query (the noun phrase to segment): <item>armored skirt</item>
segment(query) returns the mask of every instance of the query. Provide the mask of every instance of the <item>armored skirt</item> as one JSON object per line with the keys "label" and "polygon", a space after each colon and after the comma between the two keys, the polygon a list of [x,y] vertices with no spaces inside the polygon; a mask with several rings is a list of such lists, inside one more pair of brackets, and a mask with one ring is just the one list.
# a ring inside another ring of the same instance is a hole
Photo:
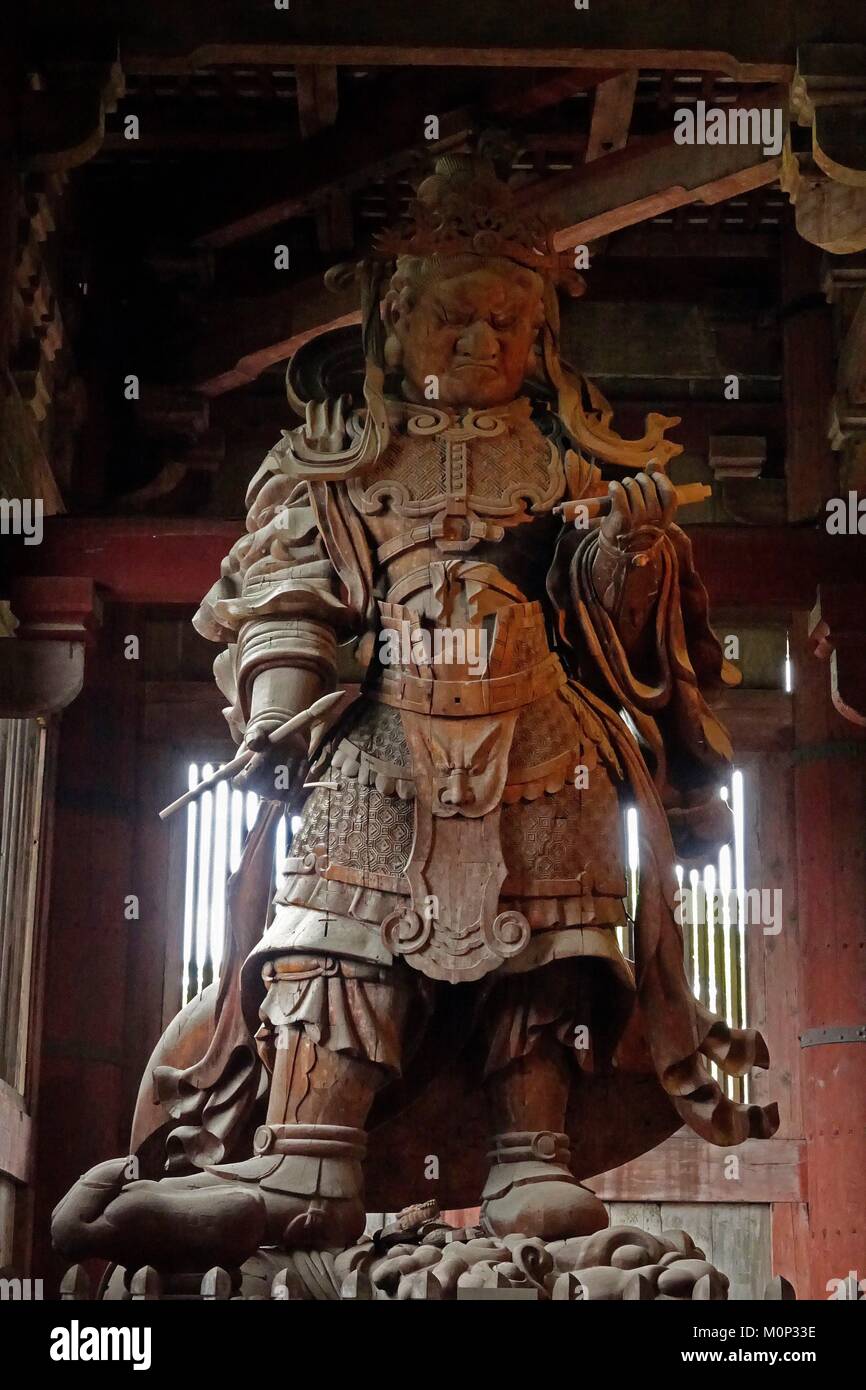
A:
{"label": "armored skirt", "polygon": [[[245,966],[245,996],[256,998],[254,976],[261,971],[267,992],[259,1015],[274,1029],[303,1026],[324,1043],[401,1071],[402,1013],[412,1011],[408,995],[427,1011],[433,1006],[432,980],[462,985],[485,981],[478,998],[487,997],[503,979],[583,956],[605,963],[625,990],[632,986],[631,970],[618,945],[616,928],[626,922],[620,763],[597,715],[549,649],[541,605],[525,602],[497,612],[483,679],[455,679],[452,664],[394,666],[379,671],[322,748],[308,779],[317,783],[304,807],[269,927]],[[382,627],[397,630],[409,620],[399,605],[382,603]],[[559,1021],[562,1033],[573,1031],[572,1006]],[[550,995],[551,972],[545,972],[545,999]]]}

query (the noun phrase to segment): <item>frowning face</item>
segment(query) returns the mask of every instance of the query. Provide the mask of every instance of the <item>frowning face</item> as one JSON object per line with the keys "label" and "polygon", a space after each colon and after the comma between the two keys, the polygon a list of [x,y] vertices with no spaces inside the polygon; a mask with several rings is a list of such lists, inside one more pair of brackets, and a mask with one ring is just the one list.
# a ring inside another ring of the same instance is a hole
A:
{"label": "frowning face", "polygon": [[482,266],[475,270],[429,281],[410,297],[404,294],[391,309],[391,327],[400,344],[404,380],[403,391],[408,400],[464,407],[488,407],[508,403],[519,394],[526,373],[529,354],[543,317],[542,284],[537,274],[519,267],[503,269]]}

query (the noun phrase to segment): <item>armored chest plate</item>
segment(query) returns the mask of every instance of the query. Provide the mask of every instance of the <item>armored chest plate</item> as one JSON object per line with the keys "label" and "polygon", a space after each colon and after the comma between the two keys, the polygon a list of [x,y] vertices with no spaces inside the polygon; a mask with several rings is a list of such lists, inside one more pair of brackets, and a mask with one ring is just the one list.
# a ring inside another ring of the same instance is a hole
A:
{"label": "armored chest plate", "polygon": [[383,457],[349,482],[349,492],[356,509],[369,517],[386,509],[403,517],[427,517],[442,513],[471,518],[496,517],[507,527],[529,519],[528,512],[548,511],[565,491],[564,469],[555,444],[544,438],[530,416],[529,401],[522,400],[502,411],[469,411],[460,418],[431,407],[415,407],[405,420],[405,431],[395,435]]}

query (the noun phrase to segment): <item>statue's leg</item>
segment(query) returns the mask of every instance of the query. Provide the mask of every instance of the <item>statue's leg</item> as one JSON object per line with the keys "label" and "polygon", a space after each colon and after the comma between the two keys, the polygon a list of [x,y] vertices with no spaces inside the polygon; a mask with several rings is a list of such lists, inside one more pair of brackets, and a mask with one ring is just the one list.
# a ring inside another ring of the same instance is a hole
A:
{"label": "statue's leg", "polygon": [[266,1123],[256,1132],[254,1158],[211,1167],[192,1175],[155,1181],[135,1181],[124,1158],[104,1164],[84,1175],[54,1211],[54,1244],[71,1258],[101,1256],[135,1269],[148,1262],[167,1269],[192,1270],[240,1263],[260,1245],[321,1248],[352,1243],[365,1225],[362,1162],[366,1146],[365,1121],[375,1092],[400,1070],[404,1024],[414,988],[409,972],[326,955],[286,955],[266,962],[264,974],[267,991],[261,1010],[260,1050],[272,1077]]}
{"label": "statue's leg", "polygon": [[332,956],[287,954],[266,963],[263,974],[267,992],[259,1013],[264,1023],[256,1039],[271,1078],[267,1119],[254,1136],[255,1157],[247,1162],[211,1168],[211,1173],[232,1181],[256,1181],[267,1207],[269,1240],[286,1247],[347,1244],[362,1233],[365,1223],[362,1163],[366,1148],[365,1122],[376,1092],[400,1071],[403,1028],[413,985],[408,972]]}
{"label": "statue's leg", "polygon": [[[254,1144],[257,1157],[240,1167],[251,1177],[257,1176],[268,1212],[269,1238],[286,1247],[349,1244],[362,1233],[365,1223],[362,1163],[366,1148],[365,1121],[375,1093],[389,1079],[385,1067],[342,1054],[313,1041],[306,1031],[289,1025],[281,1036],[273,1071],[266,1123],[255,1133]],[[229,1178],[232,1165],[223,1170]]]}
{"label": "statue's leg", "polygon": [[486,1008],[488,1055],[484,1087],[492,1133],[491,1166],[482,1196],[482,1222],[493,1235],[518,1233],[550,1240],[591,1233],[608,1225],[604,1205],[575,1179],[570,1170],[570,1143],[564,1127],[570,1088],[575,1078],[575,1066],[562,1039],[569,1037],[574,1011],[574,962],[568,961],[507,978],[493,986]]}

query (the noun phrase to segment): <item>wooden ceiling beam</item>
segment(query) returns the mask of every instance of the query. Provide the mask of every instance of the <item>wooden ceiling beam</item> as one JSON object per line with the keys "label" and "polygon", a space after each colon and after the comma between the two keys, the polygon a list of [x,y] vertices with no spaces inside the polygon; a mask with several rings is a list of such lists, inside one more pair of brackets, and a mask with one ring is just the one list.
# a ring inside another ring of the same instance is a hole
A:
{"label": "wooden ceiling beam", "polygon": [[485,82],[482,104],[486,112],[517,118],[529,116],[596,88],[599,84],[618,76],[611,68],[578,67],[567,71],[562,69],[518,71],[508,70],[497,74]]}
{"label": "wooden ceiling beam", "polygon": [[[219,573],[222,559],[242,532],[243,519],[59,517],[46,519],[43,544],[33,548],[10,542],[10,560],[17,575],[77,576],[92,579],[112,602],[196,606]],[[813,608],[818,584],[843,582],[866,567],[866,536],[829,536],[823,528],[707,525],[686,527],[693,545],[695,561],[715,608],[752,608],[755,603],[755,572],[761,571],[760,609],[785,613]]]}
{"label": "wooden ceiling beam", "polygon": [[741,61],[730,51],[701,48],[609,48],[601,49],[533,47],[421,47],[409,44],[400,46],[294,45],[264,44],[205,45],[183,56],[163,57],[147,51],[132,52],[127,59],[127,71],[143,75],[177,75],[214,66],[288,66],[301,63],[317,63],[356,68],[383,67],[563,68],[605,70],[612,73],[625,70],[698,71],[716,73],[744,83],[789,82],[795,73],[795,47],[791,45],[791,57],[778,61]]}
{"label": "wooden ceiling beam", "polygon": [[249,0],[221,0],[218,6],[181,6],[174,0],[81,0],[30,0],[28,21],[36,42],[62,50],[105,30],[117,34],[127,71],[184,71],[220,63],[453,66],[642,67],[716,71],[744,80],[787,80],[793,75],[797,46],[826,39],[828,22],[851,43],[866,41],[866,14],[861,0],[835,0],[831,10],[825,0],[768,0],[745,7],[740,0],[715,0],[714,5],[697,5],[691,0],[670,0],[664,5],[635,4],[633,0],[606,0],[579,11],[564,0],[536,0],[531,6],[503,6],[500,0],[481,0],[455,9],[444,23],[440,7],[407,5],[401,0],[323,0],[278,11],[270,4],[250,6]]}

